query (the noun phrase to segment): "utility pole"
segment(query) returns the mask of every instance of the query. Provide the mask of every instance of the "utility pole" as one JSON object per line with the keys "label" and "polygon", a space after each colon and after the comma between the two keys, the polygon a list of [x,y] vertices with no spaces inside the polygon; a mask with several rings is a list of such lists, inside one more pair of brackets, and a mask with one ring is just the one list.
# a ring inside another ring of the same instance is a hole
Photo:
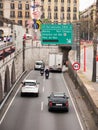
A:
{"label": "utility pole", "polygon": [[25,40],[27,39],[23,38],[23,73],[25,70]]}
{"label": "utility pole", "polygon": [[93,46],[93,69],[92,78],[92,82],[96,82],[96,61],[97,47],[97,42],[98,38],[97,40],[98,28],[98,0],[96,2],[96,14],[95,23],[94,36],[93,43],[94,41]]}

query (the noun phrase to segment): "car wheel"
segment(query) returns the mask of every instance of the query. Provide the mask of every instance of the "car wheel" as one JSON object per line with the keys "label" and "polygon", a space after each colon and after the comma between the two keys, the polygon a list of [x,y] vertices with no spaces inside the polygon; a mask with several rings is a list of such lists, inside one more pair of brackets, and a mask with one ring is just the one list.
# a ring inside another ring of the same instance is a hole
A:
{"label": "car wheel", "polygon": [[36,96],[37,98],[39,95],[39,93],[37,93]]}
{"label": "car wheel", "polygon": [[48,107],[48,111],[51,112],[51,109],[49,108]]}
{"label": "car wheel", "polygon": [[67,107],[66,112],[69,112],[69,108],[68,109]]}
{"label": "car wheel", "polygon": [[23,97],[23,93],[21,91],[21,97]]}

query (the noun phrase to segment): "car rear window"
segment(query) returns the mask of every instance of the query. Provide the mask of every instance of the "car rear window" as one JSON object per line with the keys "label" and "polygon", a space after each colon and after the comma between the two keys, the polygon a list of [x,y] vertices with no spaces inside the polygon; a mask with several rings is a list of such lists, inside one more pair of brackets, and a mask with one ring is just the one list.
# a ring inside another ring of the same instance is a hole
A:
{"label": "car rear window", "polygon": [[37,85],[36,84],[35,82],[25,82],[24,85],[33,86]]}

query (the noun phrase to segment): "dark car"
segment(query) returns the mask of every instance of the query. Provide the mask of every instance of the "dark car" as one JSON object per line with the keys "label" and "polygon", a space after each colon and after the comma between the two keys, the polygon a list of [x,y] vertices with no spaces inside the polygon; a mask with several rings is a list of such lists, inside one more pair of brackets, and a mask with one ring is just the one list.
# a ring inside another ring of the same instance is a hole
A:
{"label": "dark car", "polygon": [[69,111],[69,107],[68,98],[70,98],[66,96],[65,93],[60,93],[54,92],[56,93],[52,92],[48,98],[48,110],[50,111],[55,110],[59,110],[63,111],[61,110],[68,112]]}

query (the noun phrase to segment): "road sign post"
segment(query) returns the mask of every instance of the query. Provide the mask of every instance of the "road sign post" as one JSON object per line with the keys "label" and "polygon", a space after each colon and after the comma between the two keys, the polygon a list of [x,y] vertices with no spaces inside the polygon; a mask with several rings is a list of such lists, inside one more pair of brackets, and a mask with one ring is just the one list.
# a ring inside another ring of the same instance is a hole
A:
{"label": "road sign post", "polygon": [[[75,61],[72,65],[73,69],[76,70],[76,71],[80,69],[80,63],[76,62]],[[78,87],[77,80],[77,74],[76,72],[75,79],[76,77],[75,85],[75,89],[79,88]]]}

